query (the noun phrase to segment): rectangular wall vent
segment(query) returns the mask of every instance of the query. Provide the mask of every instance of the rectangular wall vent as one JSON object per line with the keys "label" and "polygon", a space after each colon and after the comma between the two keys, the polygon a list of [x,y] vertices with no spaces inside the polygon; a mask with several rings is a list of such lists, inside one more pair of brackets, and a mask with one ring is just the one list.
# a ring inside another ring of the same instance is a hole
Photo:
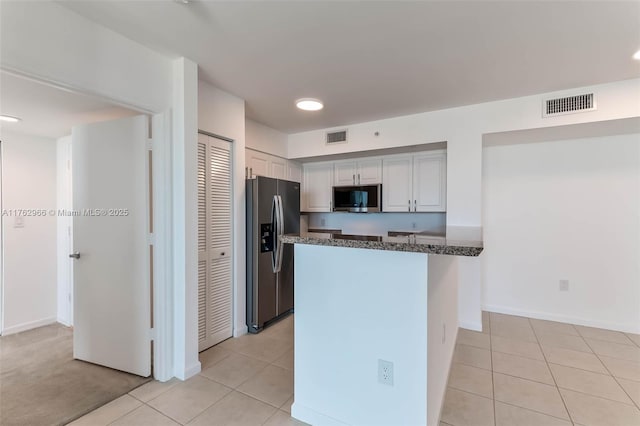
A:
{"label": "rectangular wall vent", "polygon": [[595,110],[596,108],[595,98],[593,93],[583,94],[574,96],[552,99],[548,99],[543,102],[543,116],[545,117],[566,114],[589,111]]}
{"label": "rectangular wall vent", "polygon": [[346,143],[347,141],[347,131],[345,130],[340,130],[342,131],[327,132],[326,135],[326,143],[328,144],[339,143]]}

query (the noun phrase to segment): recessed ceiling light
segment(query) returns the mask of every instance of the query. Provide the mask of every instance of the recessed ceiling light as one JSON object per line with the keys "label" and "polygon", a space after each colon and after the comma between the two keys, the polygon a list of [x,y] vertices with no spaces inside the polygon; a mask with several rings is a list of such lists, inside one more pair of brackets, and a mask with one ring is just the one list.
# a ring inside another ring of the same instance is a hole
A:
{"label": "recessed ceiling light", "polygon": [[633,59],[638,60],[640,60],[640,50],[639,50],[633,55]]}
{"label": "recessed ceiling light", "polygon": [[21,121],[21,119],[20,118],[6,115],[0,115],[0,121],[11,122],[13,123]]}
{"label": "recessed ceiling light", "polygon": [[296,104],[297,108],[307,111],[317,111],[323,109],[323,104],[320,100],[311,98],[305,98],[301,99],[297,99]]}

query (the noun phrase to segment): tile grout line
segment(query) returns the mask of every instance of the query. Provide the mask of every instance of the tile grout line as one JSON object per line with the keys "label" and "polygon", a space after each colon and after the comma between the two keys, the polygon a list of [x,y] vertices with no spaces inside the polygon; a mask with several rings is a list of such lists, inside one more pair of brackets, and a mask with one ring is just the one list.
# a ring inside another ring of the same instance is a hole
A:
{"label": "tile grout line", "polygon": [[[495,402],[499,402],[503,404],[522,409],[540,414],[557,419],[568,421],[566,418],[562,418],[555,415],[539,411],[531,408],[525,407],[512,403],[494,399],[494,406]],[[452,389],[456,391],[471,395],[485,399],[489,400],[493,399],[491,398],[471,392],[465,390],[461,390],[456,388],[448,387],[448,389]],[[497,373],[500,374],[502,373]],[[547,385],[550,386],[552,385]]]}
{"label": "tile grout line", "polygon": [[[594,354],[596,357],[604,367],[609,373],[610,375],[616,383],[629,398],[635,407],[639,410],[640,410],[640,405],[632,398],[631,397],[624,387],[619,383],[618,379],[607,366],[602,360],[598,354],[594,352]],[[585,343],[593,350],[589,344],[585,338]],[[611,358],[618,359],[618,358],[611,357]]]}
{"label": "tile grout line", "polygon": [[[546,355],[542,349],[542,345],[540,343],[536,332],[531,322],[531,319],[528,319],[529,325],[532,329],[535,338],[540,348],[546,364],[548,370],[554,382],[555,386],[557,392],[560,397],[567,414],[569,416],[569,420],[572,424],[576,424],[567,406],[566,402],[563,397],[559,387],[558,388],[557,382],[549,365]],[[576,332],[580,333],[579,332],[576,328]]]}
{"label": "tile grout line", "polygon": [[[501,403],[502,404],[507,405],[518,408],[524,410],[529,411],[549,417],[556,419],[562,420],[566,422],[573,423],[572,421],[565,418],[558,417],[552,414],[547,413],[543,412],[530,408],[524,407],[508,402],[500,401],[496,401]],[[513,426],[517,426],[515,425],[510,425]]]}

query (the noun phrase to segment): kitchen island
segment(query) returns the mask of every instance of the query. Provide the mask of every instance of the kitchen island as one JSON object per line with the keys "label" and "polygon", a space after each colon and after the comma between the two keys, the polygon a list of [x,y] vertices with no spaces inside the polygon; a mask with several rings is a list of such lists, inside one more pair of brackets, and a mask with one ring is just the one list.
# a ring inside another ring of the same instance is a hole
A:
{"label": "kitchen island", "polygon": [[294,270],[295,342],[294,369],[295,392],[292,417],[313,425],[437,425],[445,390],[457,332],[458,256],[479,256],[483,245],[479,242],[448,240],[444,237],[416,235],[391,237],[309,233],[281,236],[284,243],[294,244]]}

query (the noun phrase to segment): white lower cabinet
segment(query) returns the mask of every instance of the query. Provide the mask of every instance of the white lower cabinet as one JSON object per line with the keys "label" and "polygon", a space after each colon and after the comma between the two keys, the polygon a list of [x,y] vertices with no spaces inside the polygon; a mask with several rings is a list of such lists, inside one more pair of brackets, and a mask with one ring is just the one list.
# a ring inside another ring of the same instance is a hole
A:
{"label": "white lower cabinet", "polygon": [[331,212],[333,177],[333,163],[312,163],[304,164],[303,169],[303,180],[302,185],[303,189],[302,206],[302,211],[307,212]]}

